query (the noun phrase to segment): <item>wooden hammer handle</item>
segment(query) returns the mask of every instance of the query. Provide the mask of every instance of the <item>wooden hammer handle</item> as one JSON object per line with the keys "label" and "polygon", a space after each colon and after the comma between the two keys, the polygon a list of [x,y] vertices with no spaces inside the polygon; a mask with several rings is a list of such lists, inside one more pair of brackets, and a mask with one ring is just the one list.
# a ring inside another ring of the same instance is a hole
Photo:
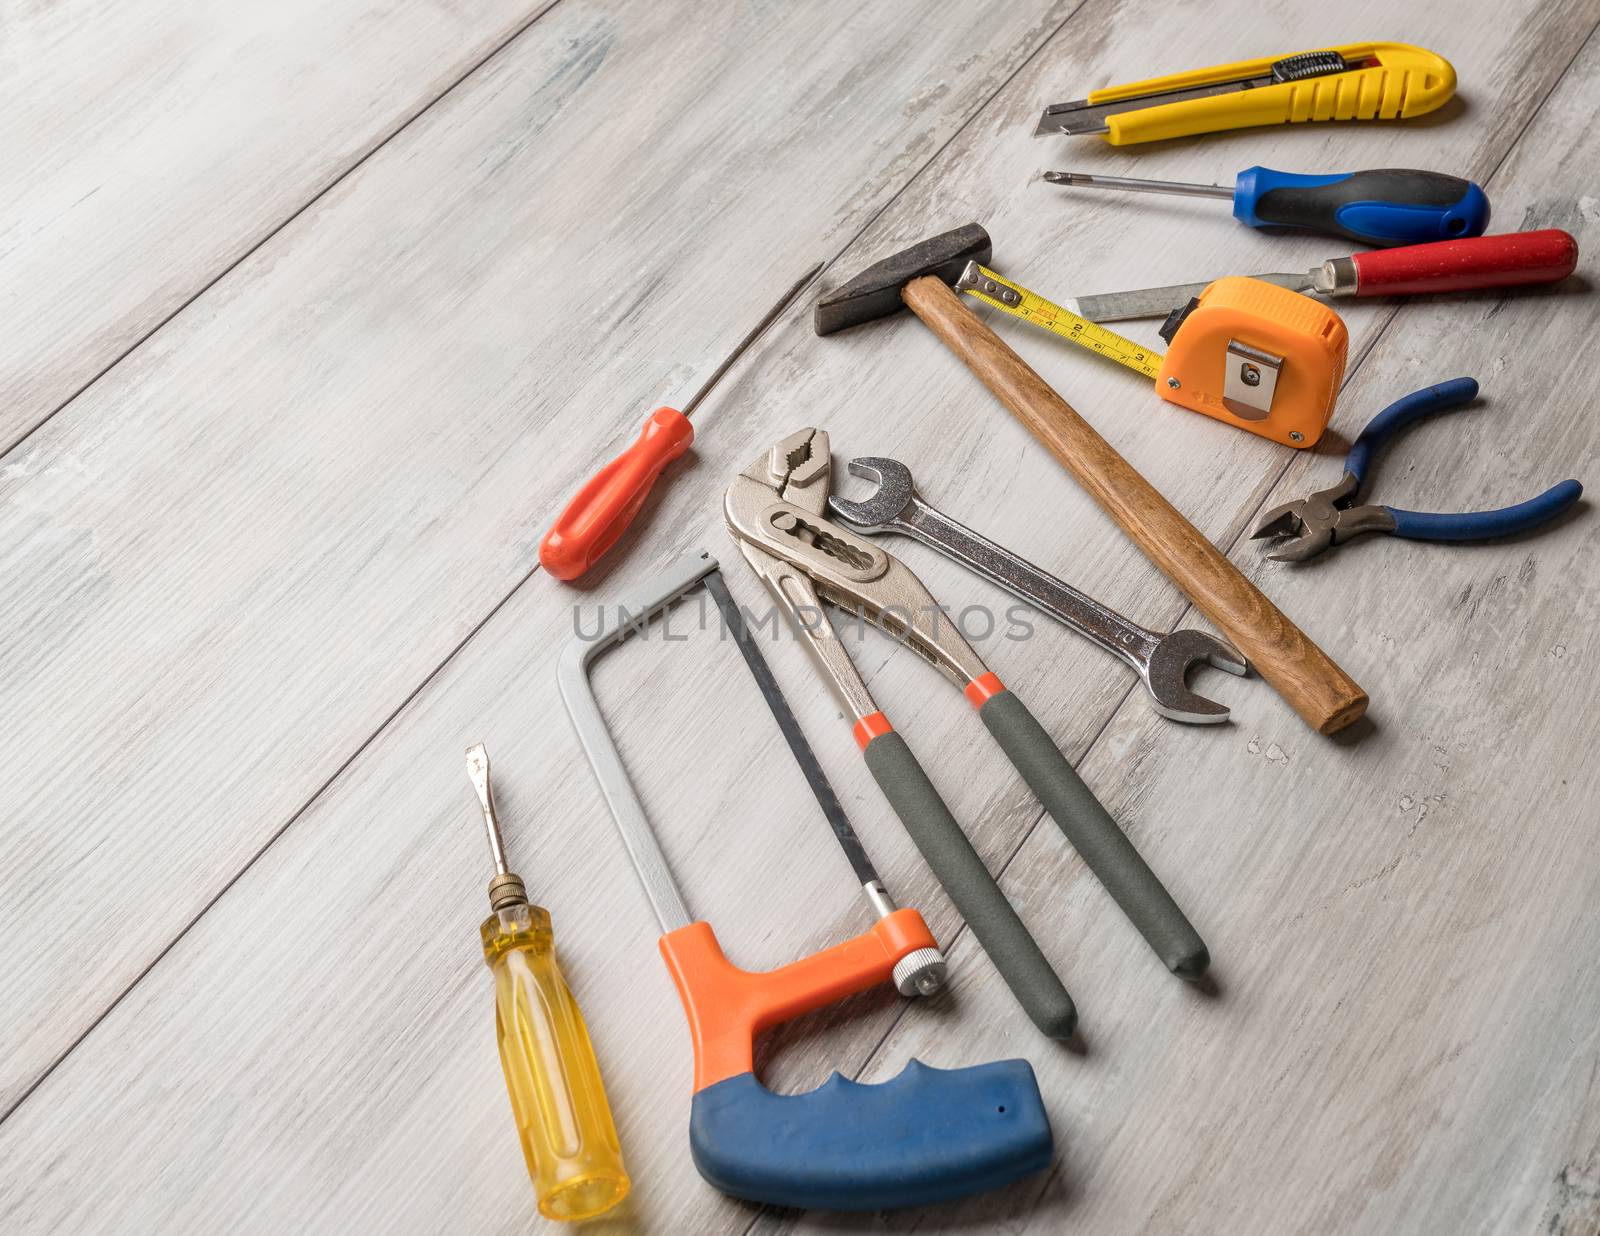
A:
{"label": "wooden hammer handle", "polygon": [[942,279],[928,275],[910,281],[901,292],[905,302],[1052,454],[1149,557],[1227,637],[1307,723],[1327,735],[1357,720],[1366,710],[1368,695],[1319,648],[982,321],[977,318]]}

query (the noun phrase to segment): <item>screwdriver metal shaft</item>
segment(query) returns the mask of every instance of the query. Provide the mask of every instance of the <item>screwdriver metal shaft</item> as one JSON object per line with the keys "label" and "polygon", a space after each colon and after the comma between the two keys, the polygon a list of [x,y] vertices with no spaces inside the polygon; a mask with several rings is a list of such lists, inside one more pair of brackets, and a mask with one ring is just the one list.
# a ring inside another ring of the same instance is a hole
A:
{"label": "screwdriver metal shaft", "polygon": [[469,775],[478,796],[485,823],[486,834],[496,875],[491,882],[489,892],[492,908],[499,909],[502,904],[511,904],[516,900],[526,900],[524,886],[520,878],[509,871],[505,857],[503,837],[494,803],[486,748],[480,743],[467,750],[466,759]]}
{"label": "screwdriver metal shaft", "polygon": [[1090,187],[1189,196],[1215,197],[1230,200],[1235,196],[1235,190],[1226,186],[1179,182],[1173,182],[1069,172],[1050,171],[1043,174],[1043,179],[1050,183],[1080,187]]}
{"label": "screwdriver metal shaft", "polygon": [[704,398],[745,352],[782,314],[795,298],[821,271],[825,263],[819,260],[796,280],[766,314],[734,347],[691,396],[680,411],[685,418],[689,418]]}

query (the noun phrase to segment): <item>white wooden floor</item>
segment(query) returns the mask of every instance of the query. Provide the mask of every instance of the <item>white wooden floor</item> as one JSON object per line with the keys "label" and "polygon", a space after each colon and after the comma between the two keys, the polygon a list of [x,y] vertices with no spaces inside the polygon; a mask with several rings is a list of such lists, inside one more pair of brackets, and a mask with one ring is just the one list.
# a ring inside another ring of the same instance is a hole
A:
{"label": "white wooden floor", "polygon": [[[287,0],[265,5],[67,0],[0,7],[0,1232],[522,1232],[539,1228],[493,1049],[491,984],[476,943],[489,865],[461,763],[469,741],[490,747],[514,865],[555,917],[565,966],[591,1023],[636,1189],[624,1214],[598,1231],[961,1230],[1140,1232],[1592,1233],[1600,1229],[1600,641],[1600,555],[1588,507],[1542,534],[1459,549],[1372,539],[1300,569],[1265,562],[1245,534],[1262,508],[1337,479],[1339,445],[1300,455],[1158,402],[1127,373],[1001,321],[1020,351],[1372,693],[1371,723],[1335,741],[1314,736],[1260,680],[1200,679],[1235,711],[1228,727],[1184,728],[1155,716],[1120,665],[1061,629],[985,645],[1190,912],[1215,957],[1212,997],[1166,975],[945,683],[885,640],[862,648],[863,668],[1079,1002],[1084,1050],[1046,1043],[1019,1012],[893,819],[802,652],[787,637],[769,657],[894,894],[923,909],[953,959],[953,990],[924,1005],[879,992],[775,1033],[761,1065],[776,1088],[1022,1055],[1035,1065],[1058,1139],[1054,1169],[999,1193],[922,1212],[850,1217],[766,1212],[714,1194],[688,1161],[689,1043],[648,910],[558,701],[553,666],[580,606],[614,602],[686,548],[719,554],[739,600],[763,601],[721,527],[720,491],[769,441],[805,424],[829,428],[838,455],[893,454],[911,463],[929,499],[1152,627],[1196,621],[1181,597],[930,335],[910,320],[820,341],[798,303],[722,383],[695,420],[700,436],[609,564],[577,591],[534,571],[538,538],[575,484],[632,438],[650,407],[682,399],[794,277],[820,259],[829,285],[899,244],[976,218],[992,232],[999,269],[1061,296],[1258,270],[1296,270],[1349,250],[1342,242],[1251,233],[1214,201],[1065,193],[1037,180],[1051,166],[1210,182],[1255,163],[1294,170],[1425,165],[1485,183],[1499,229],[1560,226],[1600,252],[1600,0],[1340,4],[909,0],[891,5],[588,0]],[[746,967],[772,966],[865,928],[869,913],[738,657],[711,639],[625,648],[602,663],[595,684],[690,901]],[[1569,475],[1600,485],[1593,257],[1586,276],[1542,293],[1354,306],[1350,372],[1333,428],[1345,440],[1390,399],[1440,377],[1477,376],[1482,405],[1408,434],[1379,474],[1382,500],[1445,509],[1515,502]],[[1458,68],[1459,100],[1416,124],[1283,127],[1134,150],[1029,136],[1040,107],[1095,86],[1242,57],[1381,37],[1434,47]],[[916,547],[896,546],[944,601],[998,602],[1001,595]]]}

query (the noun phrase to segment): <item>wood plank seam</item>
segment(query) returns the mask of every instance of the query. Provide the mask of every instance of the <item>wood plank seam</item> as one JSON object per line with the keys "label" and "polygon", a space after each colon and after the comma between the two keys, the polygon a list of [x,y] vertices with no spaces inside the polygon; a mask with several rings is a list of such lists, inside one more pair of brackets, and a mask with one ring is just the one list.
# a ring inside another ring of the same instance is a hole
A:
{"label": "wood plank seam", "polygon": [[[1600,31],[1598,22],[1580,43],[1568,63],[1552,81],[1548,90],[1530,110],[1528,118],[1494,163],[1493,168],[1478,181],[1487,186],[1509,159],[1540,113]],[[1373,333],[1371,341],[1348,367],[1345,378],[1346,386],[1384,338],[1403,307],[1405,302],[1397,302]],[[1268,504],[1272,491],[1280,486],[1299,456],[1293,454],[1283,465],[1268,491],[1269,496],[1242,523],[1224,551],[1230,554],[1240,545],[1253,521]],[[889,1040],[899,1028],[910,1008],[902,1007],[896,1010],[888,1026],[851,1076],[857,1080],[870,1067]],[[1098,743],[1134,692],[1135,682],[1130,684],[1086,745],[1074,764],[1080,764],[1092,755]],[[1042,810],[994,874],[997,883],[1003,881],[1015,860],[1048,816]],[[967,923],[961,922],[954,933],[940,944],[948,956],[967,931]],[[765,1218],[783,1213],[775,1208],[766,1208],[745,1229],[746,1236]],[[1194,605],[1185,602],[1173,629],[1195,614]]]}
{"label": "wood plank seam", "polygon": [[[169,939],[128,984],[96,1014],[92,1021],[26,1086],[0,1116],[2,1126],[174,948],[336,782],[438,676],[468,647],[473,639],[541,569],[538,562],[476,622],[463,639],[449,651],[361,741],[217,891],[189,921]],[[0,452],[0,461],[102,378],[258,250],[424,114],[506,50],[561,1],[553,0],[310,198],[245,253],[218,274],[58,406]],[[992,103],[1020,72],[1057,38],[1088,1],[1081,0],[1061,22],[1020,59],[999,84],[971,110],[928,157],[857,231],[845,239],[823,268],[830,268]],[[1113,707],[1106,722],[1116,715]]]}
{"label": "wood plank seam", "polygon": [[0,444],[0,462],[5,460],[44,426],[125,361],[180,315],[360,168],[373,156],[515,43],[530,29],[557,6],[562,0],[550,0],[509,35],[434,96],[404,118],[234,259],[219,270],[172,310],[115,356],[53,408],[27,427],[9,443]]}
{"label": "wood plank seam", "polygon": [[206,915],[334,784],[338,779],[421,693],[465,650],[472,640],[504,607],[538,570],[536,564],[467,634],[338,766],[245,863],[232,875],[188,922],[160,949],[127,986],[108,1002],[76,1038],[39,1073],[0,1116],[0,1125],[4,1124],[77,1048],[168,955]]}

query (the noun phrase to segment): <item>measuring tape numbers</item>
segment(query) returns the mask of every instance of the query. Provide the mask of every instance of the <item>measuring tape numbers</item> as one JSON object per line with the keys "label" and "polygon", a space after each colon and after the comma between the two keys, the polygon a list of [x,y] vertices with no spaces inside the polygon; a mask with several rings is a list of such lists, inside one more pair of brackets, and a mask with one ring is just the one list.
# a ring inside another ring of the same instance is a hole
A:
{"label": "measuring tape numbers", "polygon": [[1161,370],[1164,356],[1058,305],[974,262],[968,265],[956,285],[956,289],[1013,316],[1049,331],[1077,345],[1084,347],[1154,380]]}

